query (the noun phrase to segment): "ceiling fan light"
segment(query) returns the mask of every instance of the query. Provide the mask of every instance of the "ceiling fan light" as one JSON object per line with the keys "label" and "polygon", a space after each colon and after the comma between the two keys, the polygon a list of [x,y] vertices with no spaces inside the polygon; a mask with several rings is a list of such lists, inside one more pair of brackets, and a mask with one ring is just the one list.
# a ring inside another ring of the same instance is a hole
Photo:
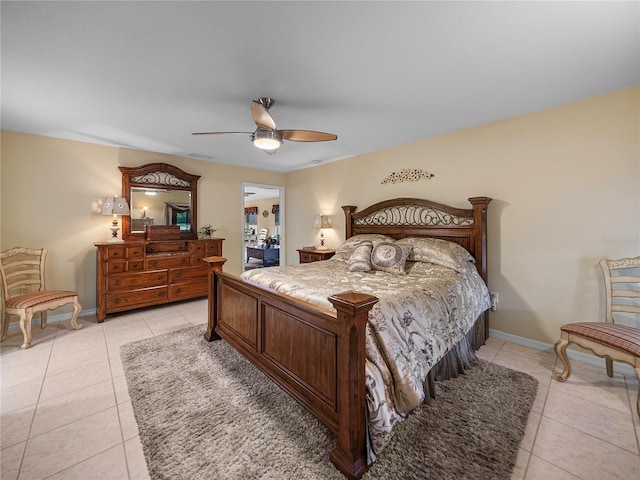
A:
{"label": "ceiling fan light", "polygon": [[274,150],[278,149],[282,142],[281,136],[274,130],[272,131],[268,130],[258,129],[253,133],[252,137],[252,141],[255,146],[263,150]]}

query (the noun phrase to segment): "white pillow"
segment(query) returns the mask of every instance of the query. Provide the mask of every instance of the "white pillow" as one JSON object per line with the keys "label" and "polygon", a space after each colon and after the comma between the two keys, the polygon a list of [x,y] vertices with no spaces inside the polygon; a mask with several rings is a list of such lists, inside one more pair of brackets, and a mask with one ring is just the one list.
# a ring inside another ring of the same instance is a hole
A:
{"label": "white pillow", "polygon": [[376,234],[361,234],[359,235],[355,235],[344,241],[336,250],[336,252],[333,258],[345,261],[348,261],[357,245],[365,241],[385,241],[394,242],[393,238],[384,235]]}
{"label": "white pillow", "polygon": [[400,245],[395,242],[374,242],[371,257],[371,264],[374,270],[379,270],[389,273],[402,274],[406,274],[405,269],[405,265],[411,249],[409,245]]}
{"label": "white pillow", "polygon": [[470,264],[476,263],[474,257],[462,246],[453,242],[435,238],[423,237],[409,237],[396,241],[400,245],[405,245],[413,248],[407,260],[421,262],[430,263],[447,267],[459,271],[467,268]]}

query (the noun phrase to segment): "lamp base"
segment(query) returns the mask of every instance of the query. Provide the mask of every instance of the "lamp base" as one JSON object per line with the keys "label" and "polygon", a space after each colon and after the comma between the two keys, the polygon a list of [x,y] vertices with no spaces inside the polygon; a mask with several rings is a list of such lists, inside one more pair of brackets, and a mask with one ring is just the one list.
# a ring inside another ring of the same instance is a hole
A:
{"label": "lamp base", "polygon": [[117,237],[119,228],[117,227],[111,227],[110,229],[112,232],[112,237],[107,241],[111,243],[123,242],[123,240]]}

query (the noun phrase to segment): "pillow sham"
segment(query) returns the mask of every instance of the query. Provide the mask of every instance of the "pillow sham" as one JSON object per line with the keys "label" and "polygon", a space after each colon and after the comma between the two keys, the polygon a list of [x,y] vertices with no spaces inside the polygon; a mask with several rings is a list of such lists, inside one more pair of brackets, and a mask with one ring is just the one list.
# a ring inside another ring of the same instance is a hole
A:
{"label": "pillow sham", "polygon": [[400,245],[412,246],[412,249],[408,259],[411,261],[430,263],[447,267],[457,271],[460,271],[467,268],[470,263],[475,263],[474,257],[463,247],[453,242],[435,238],[430,238],[408,237],[396,241]]}
{"label": "pillow sham", "polygon": [[361,234],[359,235],[355,235],[344,241],[336,250],[336,252],[333,258],[344,261],[348,261],[357,245],[364,241],[385,241],[394,242],[393,238],[380,234]]}
{"label": "pillow sham", "polygon": [[389,273],[400,274],[406,274],[405,269],[405,265],[411,249],[409,245],[400,245],[395,242],[373,242],[373,249],[371,255],[371,264],[373,269]]}
{"label": "pillow sham", "polygon": [[348,270],[351,272],[365,272],[371,270],[371,254],[373,246],[372,241],[362,241],[354,249],[348,261],[349,265]]}

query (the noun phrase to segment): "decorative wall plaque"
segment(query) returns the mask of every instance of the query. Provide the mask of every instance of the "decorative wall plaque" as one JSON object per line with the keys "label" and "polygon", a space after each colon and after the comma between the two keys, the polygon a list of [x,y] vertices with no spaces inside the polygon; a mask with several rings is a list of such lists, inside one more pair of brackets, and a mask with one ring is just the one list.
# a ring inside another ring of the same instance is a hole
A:
{"label": "decorative wall plaque", "polygon": [[386,177],[382,180],[381,184],[390,184],[401,183],[411,181],[417,181],[423,179],[429,179],[435,176],[434,175],[421,169],[403,169],[397,172],[393,172]]}

